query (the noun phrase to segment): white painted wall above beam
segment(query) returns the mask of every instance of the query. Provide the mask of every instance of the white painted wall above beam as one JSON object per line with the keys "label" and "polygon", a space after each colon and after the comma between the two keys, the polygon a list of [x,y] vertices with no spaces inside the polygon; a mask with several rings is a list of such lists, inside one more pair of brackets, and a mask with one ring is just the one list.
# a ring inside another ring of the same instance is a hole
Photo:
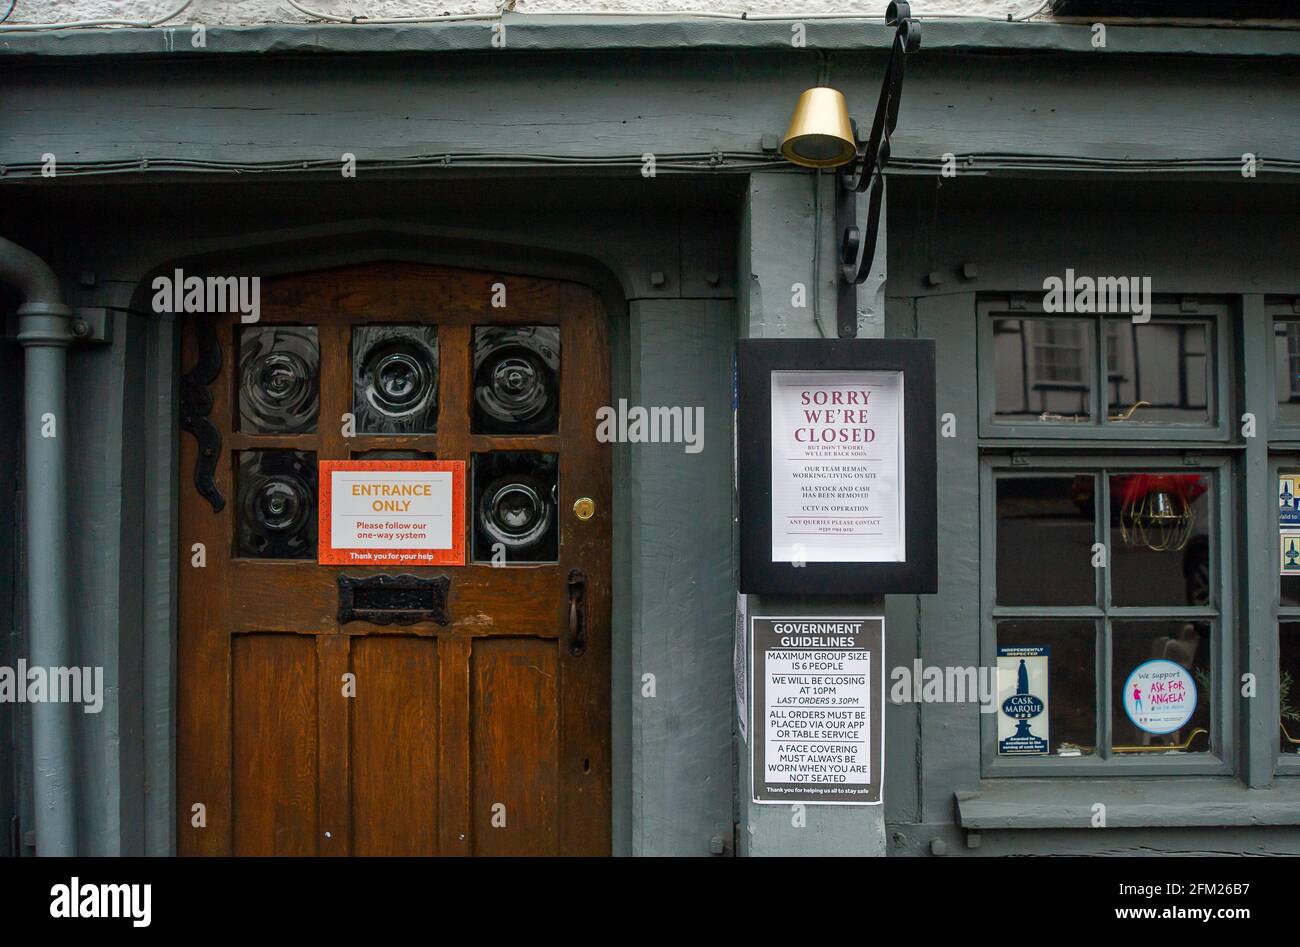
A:
{"label": "white painted wall above beam", "polygon": [[[514,10],[519,13],[600,14],[632,12],[672,14],[694,12],[808,15],[841,13],[857,17],[883,15],[886,0],[850,3],[839,0],[607,0],[514,0]],[[178,8],[182,0],[17,0],[6,23],[56,23],[91,20],[152,21]],[[492,14],[498,7],[498,0],[297,0],[300,7],[337,17],[436,17],[442,14]],[[285,0],[194,0],[188,9],[166,24],[242,25],[319,22],[297,10]],[[912,4],[913,14],[920,17],[981,16],[999,19],[1029,15],[1043,5],[1041,0],[918,0]],[[0,16],[9,6],[8,0],[0,0]]]}

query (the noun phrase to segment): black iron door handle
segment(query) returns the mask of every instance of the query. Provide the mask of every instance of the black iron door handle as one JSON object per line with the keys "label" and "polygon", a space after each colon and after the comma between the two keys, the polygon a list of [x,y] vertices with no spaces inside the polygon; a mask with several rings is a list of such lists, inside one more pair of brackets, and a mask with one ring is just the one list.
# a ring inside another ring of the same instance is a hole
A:
{"label": "black iron door handle", "polygon": [[574,656],[580,656],[586,651],[585,597],[586,577],[583,571],[575,569],[569,573],[568,584],[569,615],[568,622],[570,653]]}

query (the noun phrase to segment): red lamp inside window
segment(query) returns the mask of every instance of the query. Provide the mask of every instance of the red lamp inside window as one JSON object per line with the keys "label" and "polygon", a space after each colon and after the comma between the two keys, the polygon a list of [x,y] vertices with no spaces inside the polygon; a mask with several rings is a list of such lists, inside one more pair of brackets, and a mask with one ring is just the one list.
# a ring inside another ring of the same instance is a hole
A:
{"label": "red lamp inside window", "polygon": [[1119,518],[1121,534],[1125,542],[1133,546],[1144,546],[1155,551],[1179,551],[1186,546],[1193,532],[1196,516],[1192,503],[1206,490],[1199,475],[1155,474],[1134,474],[1115,478],[1114,485],[1121,498]]}

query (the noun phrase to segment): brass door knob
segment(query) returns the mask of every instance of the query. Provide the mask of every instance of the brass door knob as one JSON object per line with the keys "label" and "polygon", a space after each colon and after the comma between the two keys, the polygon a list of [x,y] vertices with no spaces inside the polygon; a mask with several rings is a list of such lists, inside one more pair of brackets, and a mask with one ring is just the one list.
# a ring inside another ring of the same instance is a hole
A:
{"label": "brass door knob", "polygon": [[581,497],[574,502],[573,507],[573,512],[580,520],[585,521],[590,519],[595,514],[595,505],[592,499],[588,497]]}

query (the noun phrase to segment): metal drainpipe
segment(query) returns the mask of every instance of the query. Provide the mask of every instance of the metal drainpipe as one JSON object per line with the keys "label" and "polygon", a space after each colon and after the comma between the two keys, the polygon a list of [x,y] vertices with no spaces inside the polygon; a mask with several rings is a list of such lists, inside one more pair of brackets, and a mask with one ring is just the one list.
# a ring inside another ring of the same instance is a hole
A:
{"label": "metal drainpipe", "polygon": [[[68,439],[66,379],[67,349],[74,339],[71,324],[72,311],[65,305],[56,275],[43,260],[22,247],[0,237],[0,281],[16,287],[24,299],[18,310],[18,343],[24,347],[25,388],[24,395],[25,496],[26,500],[25,539],[29,663],[46,669],[73,666],[68,577],[67,479]],[[51,702],[31,704],[37,855],[76,855],[76,809],[73,704]]]}

